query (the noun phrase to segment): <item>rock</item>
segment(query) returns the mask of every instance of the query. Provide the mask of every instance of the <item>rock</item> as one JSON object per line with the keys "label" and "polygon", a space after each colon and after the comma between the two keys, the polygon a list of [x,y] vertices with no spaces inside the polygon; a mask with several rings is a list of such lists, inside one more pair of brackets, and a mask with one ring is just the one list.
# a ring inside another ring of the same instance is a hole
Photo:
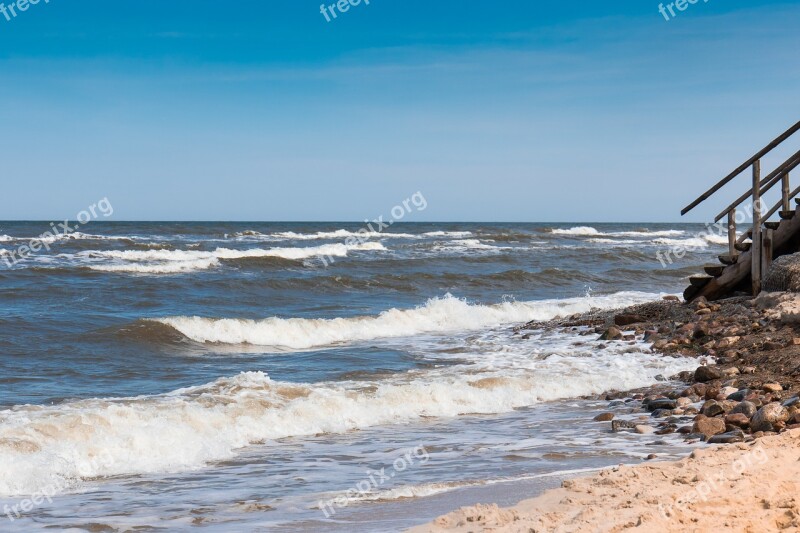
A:
{"label": "rock", "polygon": [[615,326],[610,326],[601,336],[598,340],[617,340],[622,339],[623,335],[621,331]]}
{"label": "rock", "polygon": [[729,400],[737,401],[741,402],[749,395],[751,391],[748,389],[742,389],[731,394],[726,398]]}
{"label": "rock", "polygon": [[645,320],[640,316],[632,314],[619,314],[614,317],[614,321],[615,325],[621,327],[628,326],[634,324],[645,322]]}
{"label": "rock", "polygon": [[641,434],[650,434],[654,433],[655,429],[650,426],[644,425],[636,425],[634,429],[636,433]]}
{"label": "rock", "polygon": [[793,338],[792,341],[792,345],[798,346],[799,344],[800,346],[800,338]]}
{"label": "rock", "polygon": [[752,402],[748,401],[743,401],[738,404],[731,410],[730,414],[735,414],[739,413],[743,414],[749,418],[752,418],[756,413],[758,409],[756,405]]}
{"label": "rock", "polygon": [[705,402],[700,411],[702,414],[708,417],[714,417],[721,414],[724,414],[725,410],[721,404],[715,400],[709,400]]}
{"label": "rock", "polygon": [[742,442],[744,441],[744,433],[740,430],[735,430],[730,432],[716,435],[709,438],[707,442],[710,444],[728,444]]}
{"label": "rock", "polygon": [[767,383],[762,386],[762,389],[767,392],[773,393],[783,391],[783,387],[780,384],[776,383]]}
{"label": "rock", "polygon": [[742,413],[734,413],[728,414],[725,418],[725,422],[726,424],[742,428],[748,427],[750,423],[750,418],[746,415]]}
{"label": "rock", "polygon": [[724,377],[733,377],[739,375],[740,375],[740,370],[735,367],[731,367],[726,369],[722,370],[722,373]]}
{"label": "rock", "polygon": [[666,295],[668,296],[664,296],[663,299],[665,301],[679,302],[681,301],[679,297],[672,295]]}
{"label": "rock", "polygon": [[763,290],[767,293],[778,292],[800,292],[800,252],[795,254],[785,255],[776,258],[764,276]]}
{"label": "rock", "polygon": [[731,337],[726,337],[717,342],[716,347],[718,349],[725,349],[730,347],[734,345],[740,341],[742,337],[736,336],[729,336]]}
{"label": "rock", "polygon": [[751,420],[751,427],[754,432],[760,432],[778,431],[784,427],[789,415],[787,409],[778,403],[771,403],[764,406],[755,414]]}
{"label": "rock", "polygon": [[722,373],[717,369],[713,367],[705,366],[701,366],[696,369],[695,374],[695,380],[699,382],[704,383],[722,378]]}
{"label": "rock", "polygon": [[681,397],[676,400],[676,407],[680,408],[684,408],[687,407],[693,403],[691,399],[686,397]]}
{"label": "rock", "polygon": [[652,460],[657,458],[657,455],[655,454],[649,454],[646,459],[647,460]]}
{"label": "rock", "polygon": [[666,398],[652,400],[646,404],[646,408],[650,411],[654,411],[659,409],[674,410],[677,406],[677,401]]}
{"label": "rock", "polygon": [[704,308],[696,311],[695,314],[699,316],[703,316],[710,315],[712,312],[712,310],[708,308]]}
{"label": "rock", "polygon": [[724,420],[717,418],[712,418],[702,415],[698,415],[693,425],[692,432],[702,434],[709,437],[719,434],[725,433],[726,427]]}
{"label": "rock", "polygon": [[749,375],[757,373],[756,372],[756,368],[751,366],[747,366],[742,369],[742,373],[745,374]]}
{"label": "rock", "polygon": [[644,342],[649,342],[653,343],[660,339],[657,331],[655,330],[646,330],[643,337]]}
{"label": "rock", "polygon": [[593,418],[594,421],[603,422],[609,421],[613,420],[615,416],[613,413],[607,412],[606,413],[602,413]]}
{"label": "rock", "polygon": [[637,424],[628,421],[618,420],[612,420],[612,431],[617,432],[628,429],[636,429]]}
{"label": "rock", "polygon": [[783,402],[783,407],[789,408],[797,405],[800,404],[800,397],[796,396],[793,397]]}
{"label": "rock", "polygon": [[783,349],[784,347],[781,343],[773,341],[765,341],[762,346],[762,350],[767,351],[773,351]]}
{"label": "rock", "polygon": [[[723,387],[720,391],[720,395],[722,395],[723,399],[727,399],[732,395],[738,393],[738,389],[734,387]],[[740,401],[742,400],[737,400]]]}

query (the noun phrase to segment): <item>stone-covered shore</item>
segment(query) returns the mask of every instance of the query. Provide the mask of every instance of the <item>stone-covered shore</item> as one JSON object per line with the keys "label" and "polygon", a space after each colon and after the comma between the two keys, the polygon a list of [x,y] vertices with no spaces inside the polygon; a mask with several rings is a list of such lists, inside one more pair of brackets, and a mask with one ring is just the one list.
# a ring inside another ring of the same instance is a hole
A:
{"label": "stone-covered shore", "polygon": [[638,422],[614,420],[613,409],[596,420],[609,422],[614,431],[634,431],[660,434],[679,433],[689,440],[702,440],[711,443],[731,443],[747,441],[800,427],[800,295],[789,293],[765,293],[757,298],[739,297],[711,303],[702,299],[687,305],[674,297],[615,311],[593,312],[547,322],[532,322],[516,329],[524,337],[529,330],[553,329],[579,335],[594,336],[605,342],[647,343],[652,350],[673,357],[701,357],[707,362],[695,371],[664,377],[665,381],[683,383],[679,387],[660,385],[639,391],[610,391],[602,396],[612,407],[620,402],[639,407],[651,416]]}
{"label": "stone-covered shore", "polygon": [[[599,397],[609,402],[608,412],[596,416],[597,423],[609,424],[609,430],[681,435],[686,440],[709,443],[678,462],[647,461],[639,465],[606,469],[593,476],[568,480],[560,487],[505,510],[494,504],[466,507],[411,530],[415,533],[473,532],[482,531],[508,532],[659,531],[800,531],[800,381],[800,294],[768,293],[755,298],[740,297],[712,303],[702,300],[687,305],[674,297],[617,311],[594,312],[543,323],[536,321],[516,329],[523,338],[533,330],[552,329],[588,337],[586,341],[643,344],[666,357],[694,357],[706,362],[694,371],[666,377],[661,384],[638,391],[610,391]],[[638,413],[638,419],[630,422],[630,415]],[[621,413],[628,415],[624,421],[616,417]]]}

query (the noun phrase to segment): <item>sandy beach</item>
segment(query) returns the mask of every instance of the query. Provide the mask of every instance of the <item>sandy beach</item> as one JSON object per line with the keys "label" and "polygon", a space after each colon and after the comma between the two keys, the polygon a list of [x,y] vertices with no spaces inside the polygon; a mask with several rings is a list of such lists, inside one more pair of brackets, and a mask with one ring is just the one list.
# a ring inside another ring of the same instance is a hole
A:
{"label": "sandy beach", "polygon": [[494,505],[480,505],[464,508],[411,531],[417,533],[455,531],[561,532],[676,531],[733,531],[752,532],[795,530],[800,526],[800,512],[797,495],[800,491],[800,430],[795,429],[778,436],[765,437],[754,442],[697,450],[688,458],[675,462],[659,462],[608,469],[594,476],[565,481],[562,487],[504,510]]}

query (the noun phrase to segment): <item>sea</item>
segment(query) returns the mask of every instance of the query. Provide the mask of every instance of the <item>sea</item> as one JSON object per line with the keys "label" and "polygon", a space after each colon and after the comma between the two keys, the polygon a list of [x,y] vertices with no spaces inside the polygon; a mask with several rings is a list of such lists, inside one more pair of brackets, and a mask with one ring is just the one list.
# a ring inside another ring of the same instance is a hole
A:
{"label": "sea", "polygon": [[598,413],[611,410],[620,418],[640,416],[630,402],[596,399],[599,393],[647,387],[698,365],[698,360],[665,356],[636,341],[602,342],[594,331],[516,330],[522,324],[656,300],[684,291],[690,276],[725,250],[726,238],[699,224],[399,223],[379,232],[356,223],[91,222],[72,233],[49,236],[19,262],[18,248],[52,228],[48,222],[0,222],[0,531],[401,531],[467,504],[493,501],[507,506],[558,485],[567,477],[616,465],[640,463],[650,454],[673,459],[692,449],[679,438],[610,431],[610,423],[592,421]]}

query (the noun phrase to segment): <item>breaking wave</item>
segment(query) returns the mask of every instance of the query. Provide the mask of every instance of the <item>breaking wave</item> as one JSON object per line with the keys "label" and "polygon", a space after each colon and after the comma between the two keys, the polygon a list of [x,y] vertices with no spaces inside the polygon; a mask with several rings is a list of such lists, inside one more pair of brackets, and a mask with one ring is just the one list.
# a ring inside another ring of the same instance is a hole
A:
{"label": "breaking wave", "polygon": [[413,309],[392,309],[375,316],[330,319],[280,318],[274,317],[261,320],[251,320],[231,318],[172,317],[155,320],[174,328],[188,338],[200,343],[249,344],[287,350],[303,350],[319,347],[378,339],[473,330],[502,325],[554,318],[592,310],[622,307],[652,300],[658,295],[638,292],[623,292],[608,296],[524,302],[508,302],[492,305],[471,304],[450,295],[431,299],[424,305]]}

